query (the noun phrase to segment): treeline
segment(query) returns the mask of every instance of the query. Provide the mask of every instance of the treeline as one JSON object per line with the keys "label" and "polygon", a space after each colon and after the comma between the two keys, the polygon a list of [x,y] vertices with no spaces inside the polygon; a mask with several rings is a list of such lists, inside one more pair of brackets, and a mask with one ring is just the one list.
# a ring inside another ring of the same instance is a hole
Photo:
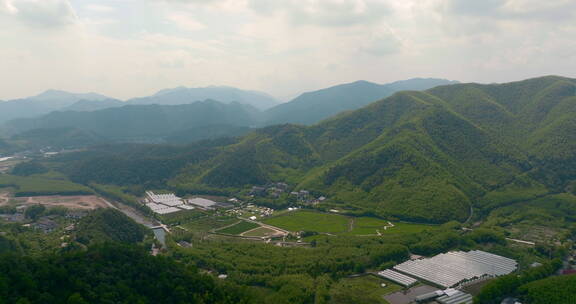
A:
{"label": "treeline", "polygon": [[576,275],[565,275],[563,276],[556,276],[532,282],[524,285],[519,288],[519,292],[521,296],[527,303],[534,304],[546,304],[550,303],[559,304],[573,304],[576,300]]}
{"label": "treeline", "polygon": [[119,211],[114,209],[106,208],[108,209],[99,209],[92,212],[87,216],[81,219],[77,225],[76,240],[77,241],[86,245],[98,243],[111,242],[118,242],[128,244],[135,244],[141,242],[146,235],[151,235],[151,231],[145,227],[135,222]]}
{"label": "treeline", "polygon": [[[474,298],[474,303],[479,304],[498,304],[501,300],[507,296],[511,296],[518,295],[521,291],[521,287],[525,284],[546,278],[551,275],[561,267],[563,261],[556,259],[545,263],[541,266],[531,268],[519,274],[515,273],[500,277],[491,281],[483,287],[480,293]],[[557,303],[555,302],[546,302],[549,303]]]}
{"label": "treeline", "polygon": [[242,290],[219,284],[209,277],[199,274],[195,268],[176,263],[172,258],[150,256],[143,248],[108,244],[90,248],[84,252],[67,253],[39,258],[24,257],[16,255],[0,255],[0,304],[20,304],[35,303],[42,304],[61,303],[72,304],[95,303],[206,303],[255,303]]}

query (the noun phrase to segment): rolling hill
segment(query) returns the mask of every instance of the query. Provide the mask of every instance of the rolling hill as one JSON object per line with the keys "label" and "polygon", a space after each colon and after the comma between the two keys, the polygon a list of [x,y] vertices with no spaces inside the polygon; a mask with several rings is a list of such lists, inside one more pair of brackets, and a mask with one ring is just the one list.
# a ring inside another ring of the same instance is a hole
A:
{"label": "rolling hill", "polygon": [[[181,192],[205,191],[211,189],[221,192],[274,181],[285,181],[300,188],[327,195],[331,204],[354,213],[372,213],[389,218],[425,222],[445,222],[451,220],[465,221],[473,210],[480,212],[530,197],[571,190],[576,182],[576,150],[573,143],[576,130],[576,79],[548,76],[505,84],[458,84],[438,87],[425,91],[402,91],[358,110],[341,114],[313,126],[279,125],[256,130],[232,143],[210,146],[202,161],[191,161],[186,165],[164,172],[168,186]],[[100,158],[101,168],[113,176],[114,167],[107,168],[106,161]],[[106,178],[93,176],[82,181],[107,182]],[[172,156],[165,154],[155,156],[168,161]],[[77,161],[86,163],[91,161],[88,157]],[[81,171],[75,170],[76,177],[84,175]]]}

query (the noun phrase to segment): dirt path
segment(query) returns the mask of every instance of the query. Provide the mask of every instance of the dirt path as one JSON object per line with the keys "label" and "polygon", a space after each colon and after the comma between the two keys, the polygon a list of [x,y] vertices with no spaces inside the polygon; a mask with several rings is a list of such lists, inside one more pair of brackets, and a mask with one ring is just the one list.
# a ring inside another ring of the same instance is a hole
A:
{"label": "dirt path", "polygon": [[352,216],[349,220],[349,224],[348,231],[346,232],[351,232],[354,228],[355,220]]}

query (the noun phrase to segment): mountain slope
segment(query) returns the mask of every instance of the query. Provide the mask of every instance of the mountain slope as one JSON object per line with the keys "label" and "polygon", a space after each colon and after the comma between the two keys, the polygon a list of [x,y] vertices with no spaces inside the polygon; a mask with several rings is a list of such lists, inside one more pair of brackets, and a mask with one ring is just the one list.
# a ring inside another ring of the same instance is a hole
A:
{"label": "mountain slope", "polygon": [[549,76],[512,83],[484,85],[476,84],[460,84],[437,87],[423,92],[413,91],[400,92],[358,110],[341,114],[313,126],[279,125],[255,130],[232,144],[216,147],[211,150],[212,155],[199,162],[191,162],[174,172],[168,186],[183,193],[199,191],[232,192],[254,185],[281,181],[330,197],[326,207],[336,207],[355,213],[372,213],[389,218],[426,222],[465,221],[475,209],[479,215],[495,207],[524,200],[528,197],[568,191],[576,182],[576,79]]}
{"label": "mountain slope", "polygon": [[[156,105],[144,105],[136,106],[132,105],[89,112],[54,112],[38,118],[16,120],[9,123],[10,129],[15,130],[16,133],[29,132],[33,130],[75,129],[90,133],[103,138],[114,141],[140,141],[149,142],[162,141],[162,138],[186,130],[190,133],[195,133],[196,128],[205,129],[214,125],[225,125],[246,127],[252,125],[257,111],[251,107],[237,103],[224,104],[216,101],[208,100],[190,104],[166,106]],[[17,137],[23,135],[18,133]]]}
{"label": "mountain slope", "polygon": [[418,78],[382,85],[365,81],[359,81],[351,83],[339,85],[324,89],[303,94],[291,101],[277,106],[266,111],[264,118],[264,125],[280,124],[284,123],[309,124],[313,124],[344,111],[353,110],[358,109],[370,103],[389,96],[396,92],[404,90],[425,90],[440,85],[447,85],[455,82],[439,79],[419,79]]}
{"label": "mountain slope", "polygon": [[186,104],[208,99],[216,100],[225,103],[237,102],[243,104],[250,105],[258,109],[267,109],[279,103],[274,98],[262,92],[241,90],[236,88],[219,86],[210,86],[212,87],[196,88],[178,87],[178,88],[162,90],[151,96],[131,99],[127,101],[128,104],[137,105],[153,104],[164,105],[173,105]]}

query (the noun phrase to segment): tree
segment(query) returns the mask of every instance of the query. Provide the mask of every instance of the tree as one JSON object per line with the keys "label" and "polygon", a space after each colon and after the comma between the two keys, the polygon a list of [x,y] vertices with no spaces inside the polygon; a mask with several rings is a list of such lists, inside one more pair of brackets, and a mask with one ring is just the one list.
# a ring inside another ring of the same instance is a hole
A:
{"label": "tree", "polygon": [[25,212],[25,216],[33,220],[37,220],[46,210],[46,207],[42,205],[38,204],[39,205],[34,205],[27,208]]}

